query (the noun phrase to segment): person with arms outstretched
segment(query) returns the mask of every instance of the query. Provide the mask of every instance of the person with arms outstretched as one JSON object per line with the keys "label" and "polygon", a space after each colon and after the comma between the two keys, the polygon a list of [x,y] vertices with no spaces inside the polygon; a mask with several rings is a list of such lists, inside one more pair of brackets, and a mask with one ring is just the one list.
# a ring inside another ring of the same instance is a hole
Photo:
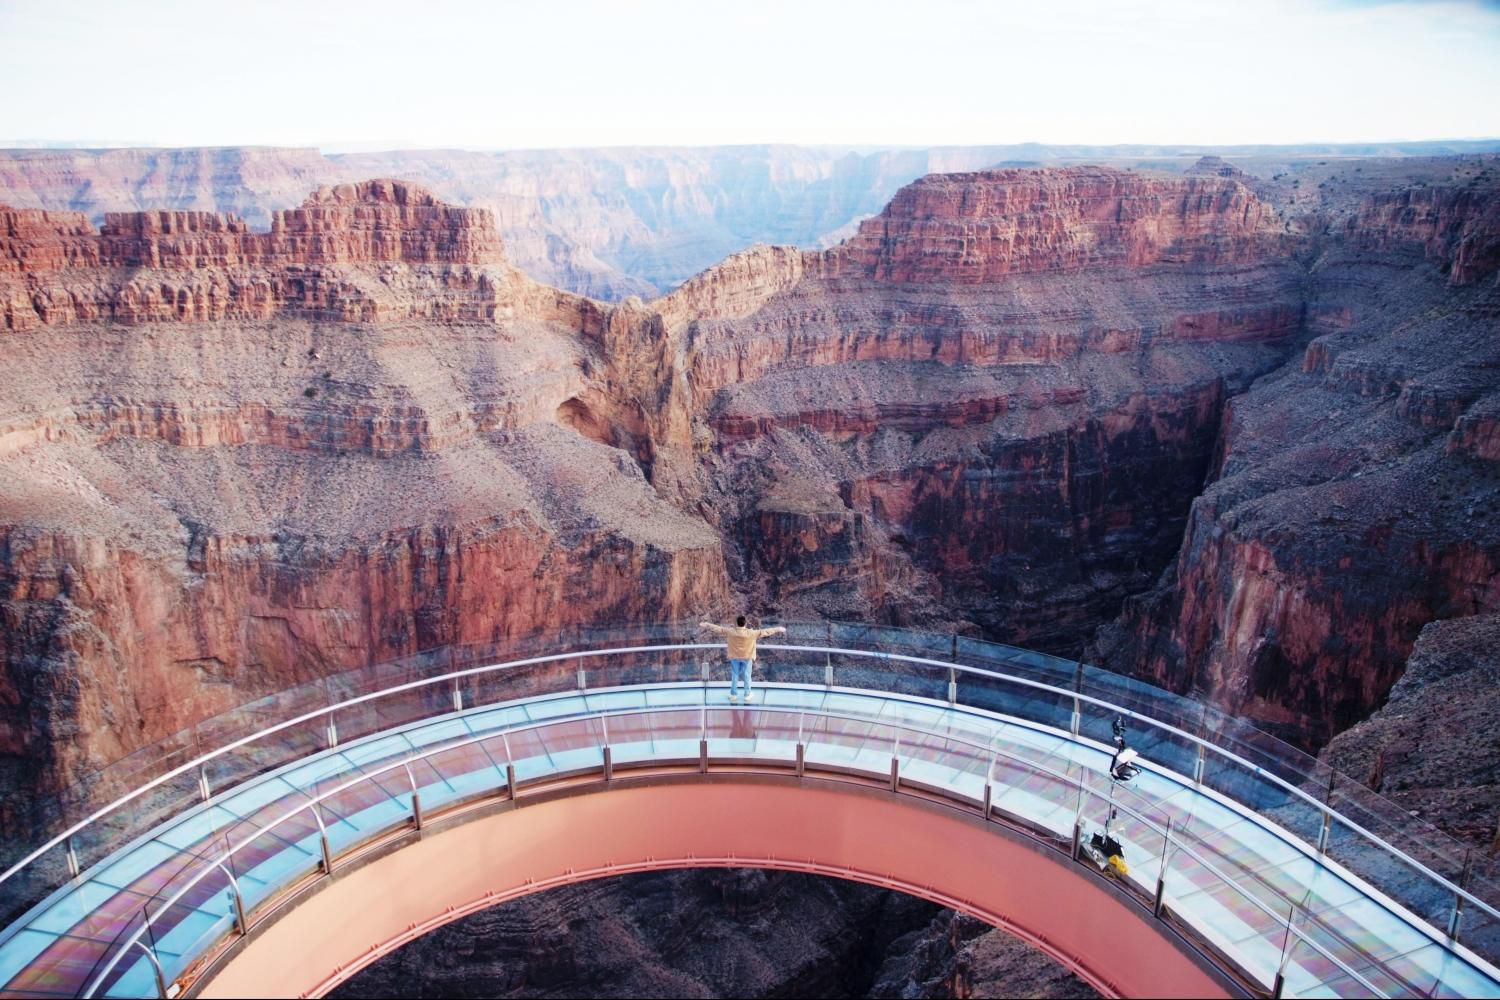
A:
{"label": "person with arms outstretched", "polygon": [[735,627],[722,626],[704,621],[699,626],[726,637],[727,653],[731,669],[730,703],[738,702],[738,686],[743,681],[745,703],[750,703],[753,699],[751,692],[751,670],[756,657],[756,646],[758,639],[787,632],[783,626],[760,629],[748,628],[746,616],[737,616]]}

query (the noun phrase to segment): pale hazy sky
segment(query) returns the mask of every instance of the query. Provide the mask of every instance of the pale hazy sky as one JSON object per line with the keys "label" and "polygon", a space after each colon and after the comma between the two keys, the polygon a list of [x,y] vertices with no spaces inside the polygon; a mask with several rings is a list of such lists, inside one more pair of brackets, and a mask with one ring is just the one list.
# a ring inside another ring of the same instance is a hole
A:
{"label": "pale hazy sky", "polygon": [[1221,144],[1500,136],[1500,7],[1493,3],[1355,0],[1053,0],[1031,3],[967,0],[823,2],[819,0],[466,2],[130,0],[0,0],[0,140],[110,140],[168,145],[319,145],[326,149],[443,146],[479,148],[784,142],[808,144],[1161,143]]}

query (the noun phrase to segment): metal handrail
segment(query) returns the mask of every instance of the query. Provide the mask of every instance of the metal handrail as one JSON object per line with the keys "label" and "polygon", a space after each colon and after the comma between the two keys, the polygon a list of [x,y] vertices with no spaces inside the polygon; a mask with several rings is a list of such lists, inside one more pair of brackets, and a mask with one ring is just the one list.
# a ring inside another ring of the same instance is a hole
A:
{"label": "metal handrail", "polygon": [[883,652],[867,653],[814,646],[764,644],[763,648],[769,648],[816,652],[834,652],[894,660],[988,676],[1021,686],[1058,694],[1100,707],[1144,723],[1177,737],[1182,738],[1213,752],[1257,776],[1262,777],[1350,829],[1459,897],[1474,903],[1491,916],[1500,919],[1500,911],[1426,866],[1376,834],[1272,772],[1218,745],[1179,728],[1108,701],[1056,686],[955,663],[910,655]]}
{"label": "metal handrail", "polygon": [[[707,707],[694,705],[619,709],[563,718],[555,718],[509,727],[429,747],[353,777],[296,805],[207,863],[158,908],[157,913],[168,911],[215,869],[230,871],[229,859],[262,836],[305,811],[310,811],[321,832],[325,830],[318,807],[323,801],[401,768],[410,772],[411,763],[493,739],[587,721],[643,715],[703,713]],[[982,744],[952,733],[940,733],[876,719],[813,708],[762,708],[757,711],[789,716],[793,714],[857,722],[882,729],[933,736],[977,750],[1004,757],[1051,776],[1091,797],[1100,794],[1081,779],[1054,769],[1042,762],[993,746],[994,737]],[[1280,914],[1220,870],[1188,844],[1178,842],[1172,854],[1183,853],[1266,914],[1280,921]],[[1389,996],[1288,920],[1287,930],[1373,994],[1383,1000]],[[132,946],[140,945],[145,926],[115,952],[115,956],[85,989],[83,996],[90,998]],[[1127,804],[1111,802],[1112,807],[1128,814],[1157,834],[1169,838],[1169,830]],[[324,839],[326,874],[333,874]],[[507,781],[506,789],[513,798],[517,789]],[[986,783],[993,785],[993,776],[986,774]],[[735,711],[727,706],[713,711]]]}
{"label": "metal handrail", "polygon": [[[1500,910],[1438,873],[1368,829],[1274,773],[1213,742],[1129,708],[1078,691],[970,665],[907,654],[817,645],[763,643],[761,648],[842,655],[899,662],[980,676],[1094,705],[1128,717],[1199,746],[1268,781],[1341,824],[1465,902],[1500,920]],[[318,708],[247,735],[174,768],[89,815],[0,873],[0,885],[46,852],[58,846],[98,820],[153,789],[227,753],[278,732],[357,705],[409,691],[477,675],[559,661],[640,653],[722,648],[723,643],[674,643],[554,653],[453,671],[371,692]]]}

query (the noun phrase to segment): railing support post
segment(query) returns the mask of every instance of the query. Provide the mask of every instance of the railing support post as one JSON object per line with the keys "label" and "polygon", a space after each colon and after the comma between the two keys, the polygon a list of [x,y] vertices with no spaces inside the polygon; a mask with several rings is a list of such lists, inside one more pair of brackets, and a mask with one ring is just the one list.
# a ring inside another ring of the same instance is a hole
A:
{"label": "railing support post", "polygon": [[706,773],[708,769],[708,744],[706,738],[700,738],[699,747],[699,769],[700,773]]}
{"label": "railing support post", "polygon": [[899,792],[899,758],[893,754],[891,759],[890,772],[890,791],[895,792]]}
{"label": "railing support post", "polygon": [[582,660],[577,670],[577,684],[580,691],[586,690],[586,671],[582,664]]}
{"label": "railing support post", "polygon": [[160,1000],[168,1000],[170,995],[166,983],[163,969],[157,957],[152,949],[142,941],[136,940],[135,944],[146,956],[152,968]]}
{"label": "railing support post", "polygon": [[1448,940],[1452,943],[1457,943],[1461,927],[1465,898],[1462,891],[1467,889],[1471,874],[1473,857],[1471,851],[1465,853],[1465,863],[1459,879],[1459,892],[1455,893],[1453,911],[1448,924],[1446,932]]}
{"label": "railing support post", "polygon": [[1198,743],[1197,756],[1194,768],[1194,781],[1196,785],[1202,786],[1206,765],[1206,746],[1202,743]]}
{"label": "railing support post", "polygon": [[611,781],[613,776],[612,755],[610,746],[607,744],[602,747],[604,780],[607,782]]}
{"label": "railing support post", "polygon": [[338,734],[334,715],[331,711],[326,718],[326,736],[329,750],[335,748],[338,744]]}
{"label": "railing support post", "polygon": [[1455,894],[1454,907],[1446,931],[1447,940],[1451,943],[1457,943],[1461,927],[1463,911],[1464,897],[1459,894]]}
{"label": "railing support post", "polygon": [[1284,995],[1285,983],[1285,973],[1289,960],[1291,952],[1292,930],[1295,917],[1295,904],[1289,910],[1285,933],[1282,953],[1273,982],[1272,993],[1273,1000],[1279,1000]]}
{"label": "railing support post", "polygon": [[[825,672],[824,681],[825,687],[833,687],[833,667],[831,657],[831,649],[825,649]],[[832,647],[832,626],[831,622],[826,622],[826,647]]]}
{"label": "railing support post", "polygon": [[796,746],[796,752],[795,761],[796,773],[799,778],[803,777],[805,773],[805,745],[799,741]]}
{"label": "railing support post", "polygon": [[514,766],[511,762],[506,764],[506,787],[512,802],[518,801],[518,792]]}
{"label": "railing support post", "polygon": [[1162,917],[1164,911],[1165,893],[1165,879],[1169,861],[1171,842],[1171,817],[1167,817],[1164,832],[1164,841],[1153,905],[1153,915],[1159,919]]}
{"label": "railing support post", "polygon": [[1317,851],[1320,856],[1325,855],[1329,844],[1333,819],[1331,810],[1324,810],[1323,817],[1317,843]]}
{"label": "railing support post", "polygon": [[79,877],[81,873],[81,868],[76,846],[76,842],[73,837],[69,837],[66,843],[66,861],[70,877],[75,879]]}
{"label": "railing support post", "polygon": [[211,791],[206,766],[200,766],[198,770],[198,787],[201,801],[206,802],[211,798]]}
{"label": "railing support post", "polygon": [[1083,666],[1080,659],[1075,666],[1075,676],[1073,706],[1070,727],[1071,734],[1075,739],[1079,736],[1081,725],[1081,700],[1077,695],[1082,693],[1083,679]]}
{"label": "railing support post", "polygon": [[957,685],[957,676],[956,667],[950,667],[950,675],[948,687],[948,702],[950,706],[956,705]]}
{"label": "railing support post", "polygon": [[241,936],[248,934],[248,923],[243,896],[237,880],[232,871],[226,863],[227,858],[216,862],[218,867],[225,873],[230,885],[230,894],[235,914],[237,929]]}
{"label": "railing support post", "polygon": [[453,708],[455,712],[459,712],[463,711],[463,694],[462,689],[457,679],[452,682],[451,695]]}
{"label": "railing support post", "polygon": [[317,804],[313,803],[309,808],[319,828],[319,837],[321,856],[321,863],[325,874],[332,875],[334,870],[334,865],[330,843],[327,836],[326,827],[317,808]]}
{"label": "railing support post", "polygon": [[990,822],[992,815],[992,796],[993,788],[992,781],[987,779],[984,789],[982,808],[983,816],[986,822]]}
{"label": "railing support post", "polygon": [[424,825],[418,786],[409,760],[402,763],[408,778],[411,791],[414,830],[420,831]]}
{"label": "railing support post", "polygon": [[1075,819],[1073,827],[1072,837],[1071,856],[1074,861],[1078,861],[1081,855],[1082,837],[1082,818],[1080,813]]}

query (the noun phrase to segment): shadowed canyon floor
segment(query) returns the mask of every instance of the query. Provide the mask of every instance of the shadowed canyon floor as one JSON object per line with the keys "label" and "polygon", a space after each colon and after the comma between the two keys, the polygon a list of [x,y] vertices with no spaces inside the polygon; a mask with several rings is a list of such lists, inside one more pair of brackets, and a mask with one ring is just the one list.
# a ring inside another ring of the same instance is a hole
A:
{"label": "shadowed canyon floor", "polygon": [[[538,283],[512,264],[490,211],[452,206],[405,180],[328,185],[256,229],[238,218],[191,210],[105,214],[0,208],[0,329],[7,369],[0,428],[0,822],[24,829],[42,796],[187,723],[300,681],[450,643],[499,643],[579,623],[693,618],[745,608],[765,616],[831,617],[950,628],[1089,658],[1216,701],[1315,746],[1392,702],[1327,749],[1352,775],[1419,798],[1475,791],[1454,831],[1479,845],[1496,824],[1494,789],[1477,765],[1447,790],[1390,745],[1452,736],[1401,729],[1402,706],[1452,699],[1455,682],[1421,652],[1481,640],[1446,620],[1500,613],[1500,284],[1500,160],[1471,157],[1325,163],[1258,178],[1211,158],[1184,174],[1078,167],[932,175],[901,189],[886,208],[828,250],[759,246],[734,254],[663,297],[607,304]],[[897,993],[952,990],[1009,968],[1008,951],[944,916],[910,912],[876,951],[799,943]],[[771,996],[800,965],[761,966],[785,927],[737,954],[752,980],[692,964],[652,963],[643,980],[714,992],[753,980]],[[768,888],[777,905],[901,909],[886,893]],[[554,895],[471,920],[547,925]],[[670,891],[699,894],[729,883],[682,875]],[[614,957],[575,966],[602,977]],[[597,903],[600,923],[624,904]]]}

